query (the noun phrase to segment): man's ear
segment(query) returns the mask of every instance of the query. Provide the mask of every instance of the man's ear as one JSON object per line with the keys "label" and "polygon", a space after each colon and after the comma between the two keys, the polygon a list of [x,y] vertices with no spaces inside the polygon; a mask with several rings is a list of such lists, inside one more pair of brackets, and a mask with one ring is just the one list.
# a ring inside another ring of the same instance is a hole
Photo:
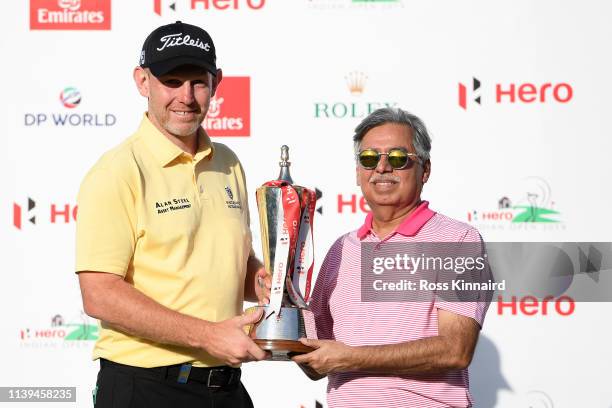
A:
{"label": "man's ear", "polygon": [[356,173],[355,171],[356,177],[356,184],[357,186],[361,186],[359,172],[359,167],[357,164],[356,169]]}
{"label": "man's ear", "polygon": [[149,82],[150,78],[149,77],[150,73],[143,68],[139,66],[134,69],[133,76],[135,83],[140,94],[145,97],[149,98]]}
{"label": "man's ear", "polygon": [[217,73],[216,76],[213,76],[212,83],[212,92],[211,96],[214,96],[217,89],[223,77],[222,71],[221,69],[217,69]]}
{"label": "man's ear", "polygon": [[431,164],[430,160],[427,160],[423,165],[423,169],[424,169],[422,177],[422,183],[424,184],[428,181],[431,171]]}

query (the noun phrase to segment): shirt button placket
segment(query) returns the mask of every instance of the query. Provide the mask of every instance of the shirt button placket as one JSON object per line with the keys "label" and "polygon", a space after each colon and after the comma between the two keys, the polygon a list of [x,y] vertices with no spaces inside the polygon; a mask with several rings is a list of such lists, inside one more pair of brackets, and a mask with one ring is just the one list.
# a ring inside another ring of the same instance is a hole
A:
{"label": "shirt button placket", "polygon": [[196,173],[196,169],[197,163],[193,157],[191,162],[192,168],[192,181],[195,194],[194,194],[198,203],[200,202],[200,195],[203,191],[203,187],[201,186],[198,187]]}

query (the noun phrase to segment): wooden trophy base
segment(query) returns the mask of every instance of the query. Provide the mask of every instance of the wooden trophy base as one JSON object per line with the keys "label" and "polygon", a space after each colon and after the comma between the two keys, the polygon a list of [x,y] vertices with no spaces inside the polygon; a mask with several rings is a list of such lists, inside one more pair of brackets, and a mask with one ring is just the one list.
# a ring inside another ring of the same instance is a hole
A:
{"label": "wooden trophy base", "polygon": [[313,348],[305,345],[298,341],[290,340],[260,339],[254,339],[254,341],[261,349],[272,352],[272,361],[291,361],[291,357],[302,354],[308,353],[315,350]]}

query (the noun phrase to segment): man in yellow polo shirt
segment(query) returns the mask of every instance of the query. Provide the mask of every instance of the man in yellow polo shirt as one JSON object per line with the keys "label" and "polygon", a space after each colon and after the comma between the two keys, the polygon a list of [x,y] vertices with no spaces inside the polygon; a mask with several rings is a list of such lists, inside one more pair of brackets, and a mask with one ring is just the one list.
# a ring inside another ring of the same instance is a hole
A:
{"label": "man in yellow polo shirt", "polygon": [[133,75],[139,93],[148,99],[148,109],[137,131],[120,145],[103,155],[86,176],[79,191],[78,206],[76,266],[86,313],[101,321],[100,338],[94,348],[94,358],[101,361],[94,397],[95,407],[251,407],[252,403],[240,380],[240,362],[265,359],[267,355],[245,333],[242,327],[259,319],[259,315],[241,315],[243,299],[268,303],[270,281],[252,250],[244,172],[235,154],[227,146],[211,142],[201,125],[223,73],[216,66],[215,46],[207,32],[196,26],[177,22],[156,29],[145,39],[139,64]]}

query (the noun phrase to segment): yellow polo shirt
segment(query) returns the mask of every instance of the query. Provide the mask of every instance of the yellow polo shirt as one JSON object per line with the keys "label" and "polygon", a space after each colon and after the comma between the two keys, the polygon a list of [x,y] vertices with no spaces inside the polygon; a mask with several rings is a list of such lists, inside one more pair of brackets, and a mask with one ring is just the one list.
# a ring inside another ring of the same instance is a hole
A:
{"label": "yellow polo shirt", "polygon": [[[243,169],[235,154],[225,145],[211,142],[204,130],[200,129],[198,150],[195,157],[185,153],[158,131],[145,115],[137,132],[117,147],[103,155],[84,178],[78,197],[76,271],[99,271],[120,275],[138,290],[166,307],[184,314],[215,322],[241,314],[247,261],[251,248],[247,194]],[[94,359],[103,358],[132,366],[151,367],[190,362],[197,366],[215,366],[223,363],[204,351],[156,343],[117,331],[102,322],[99,339],[94,347]]]}

